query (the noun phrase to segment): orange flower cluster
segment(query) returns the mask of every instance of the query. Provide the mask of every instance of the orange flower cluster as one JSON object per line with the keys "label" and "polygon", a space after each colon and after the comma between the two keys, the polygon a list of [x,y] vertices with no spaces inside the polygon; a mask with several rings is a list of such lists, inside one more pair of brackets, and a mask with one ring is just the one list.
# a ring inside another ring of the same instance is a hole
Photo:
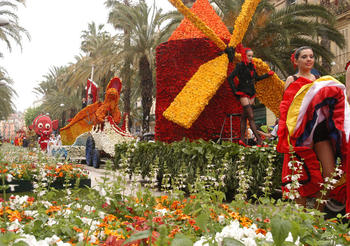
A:
{"label": "orange flower cluster", "polygon": [[[185,16],[189,15],[191,19],[198,17],[200,19],[197,21],[202,21],[208,28],[212,29],[219,38],[223,40],[229,40],[231,36],[227,28],[210,4],[208,0],[197,0],[193,5],[190,12],[185,6],[184,7],[181,1],[171,1],[172,5],[180,6],[182,12]],[[190,39],[197,38],[206,38],[207,36],[192,23],[186,16],[181,23],[173,33],[169,39],[170,40]],[[218,42],[222,45],[221,41],[214,37],[213,38],[215,43]]]}
{"label": "orange flower cluster", "polygon": [[69,164],[62,164],[64,165],[53,166],[49,165],[45,165],[45,170],[47,171],[46,175],[50,177],[61,177],[59,178],[68,177],[73,179],[76,178],[88,178],[88,175],[84,173],[79,169],[79,165],[73,166],[75,165]]}
{"label": "orange flower cluster", "polygon": [[[169,0],[169,2],[173,4],[178,10],[180,12],[193,23],[194,26],[204,33],[206,37],[207,37],[217,45],[220,49],[224,50],[226,47],[226,45],[216,34],[208,25],[190,10],[185,6],[181,0]],[[197,3],[200,7],[201,6],[205,7],[204,3],[206,3],[204,1],[200,1]],[[209,21],[208,19],[209,23],[212,23]],[[217,19],[214,20],[217,21]]]}

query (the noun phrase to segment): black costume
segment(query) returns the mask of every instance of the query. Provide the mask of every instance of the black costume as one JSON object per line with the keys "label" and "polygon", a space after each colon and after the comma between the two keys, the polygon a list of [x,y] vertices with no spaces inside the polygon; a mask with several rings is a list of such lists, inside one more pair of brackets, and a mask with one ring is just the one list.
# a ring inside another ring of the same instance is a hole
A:
{"label": "black costume", "polygon": [[[256,92],[255,89],[254,84],[255,82],[269,77],[269,74],[267,73],[263,75],[259,76],[256,72],[256,71],[255,67],[253,63],[248,63],[247,65],[243,62],[239,62],[236,66],[233,72],[232,72],[228,78],[228,81],[233,92],[236,96],[244,96],[252,98],[254,97]],[[234,77],[238,77],[239,82],[237,88],[236,87],[234,83]]]}

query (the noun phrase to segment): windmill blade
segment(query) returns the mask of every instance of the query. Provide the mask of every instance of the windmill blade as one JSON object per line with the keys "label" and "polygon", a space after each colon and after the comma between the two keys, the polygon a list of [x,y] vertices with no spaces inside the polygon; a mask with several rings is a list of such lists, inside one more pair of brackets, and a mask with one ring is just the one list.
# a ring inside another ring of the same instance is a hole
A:
{"label": "windmill blade", "polygon": [[[275,73],[274,75],[260,81],[255,84],[256,94],[258,99],[262,103],[274,113],[278,118],[280,113],[279,110],[279,106],[282,100],[283,95],[284,91],[284,83]],[[258,75],[264,74],[270,71],[269,66],[259,58],[253,58],[253,61],[256,66],[256,68]]]}
{"label": "windmill blade", "polygon": [[191,127],[194,122],[208,104],[210,100],[216,93],[227,77],[227,70],[229,62],[227,55],[225,53],[220,56],[200,66],[196,73],[192,77],[170,105],[163,113],[163,116],[167,119],[187,129]]}
{"label": "windmill blade", "polygon": [[249,25],[257,7],[261,0],[246,0],[242,6],[241,12],[235,21],[234,29],[231,38],[229,45],[231,47],[235,47],[240,43],[241,43],[243,39]]}
{"label": "windmill blade", "polygon": [[216,34],[213,30],[209,27],[199,18],[194,14],[191,11],[191,10],[186,7],[181,0],[169,0],[170,3],[189,20],[190,20],[192,24],[198,28],[201,31],[222,50],[225,50],[226,46],[226,45]]}

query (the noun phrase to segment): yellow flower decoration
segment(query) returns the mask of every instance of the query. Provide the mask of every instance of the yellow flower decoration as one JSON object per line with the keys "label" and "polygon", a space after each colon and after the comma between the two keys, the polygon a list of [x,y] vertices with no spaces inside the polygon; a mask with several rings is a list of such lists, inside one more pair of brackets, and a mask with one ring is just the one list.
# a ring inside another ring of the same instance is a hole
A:
{"label": "yellow flower decoration", "polygon": [[[198,70],[189,81],[167,109],[163,112],[163,116],[167,119],[185,128],[190,128],[220,87],[227,77],[227,72],[229,61],[226,53],[200,66]],[[282,97],[283,91],[283,82],[279,79],[277,74],[257,84],[257,97],[277,115],[279,115],[278,107]],[[242,5],[242,9],[234,24],[234,30],[229,43],[229,47],[236,47],[237,44],[241,43],[247,29],[258,4],[261,0],[248,0]],[[212,41],[222,50],[225,50],[226,46],[224,42],[218,37],[214,31],[210,28],[184,5],[181,0],[169,0],[175,7]],[[264,71],[269,72],[268,66],[259,59],[255,59],[258,74]],[[268,83],[271,88],[271,94],[267,94],[266,86]],[[236,60],[240,60],[240,54],[236,54]],[[273,99],[269,95],[274,95]],[[279,94],[272,94],[275,92]]]}

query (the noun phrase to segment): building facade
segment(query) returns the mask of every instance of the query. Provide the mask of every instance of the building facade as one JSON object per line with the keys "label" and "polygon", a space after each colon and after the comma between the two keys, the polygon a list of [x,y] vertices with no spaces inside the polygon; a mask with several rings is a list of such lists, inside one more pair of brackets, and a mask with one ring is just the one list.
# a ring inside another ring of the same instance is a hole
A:
{"label": "building facade", "polygon": [[350,38],[350,1],[346,0],[271,0],[274,2],[274,6],[278,9],[286,7],[287,5],[307,3],[312,4],[319,4],[324,6],[335,16],[336,20],[335,26],[338,31],[343,34],[345,41],[345,45],[343,49],[341,49],[332,42],[330,46],[332,53],[336,56],[331,64],[332,66],[332,74],[338,74],[344,72],[346,63],[350,60],[350,46],[349,42]]}
{"label": "building facade", "polygon": [[13,140],[15,138],[16,134],[17,131],[24,128],[25,124],[24,119],[24,115],[21,113],[14,113],[9,116],[7,120],[4,120],[0,121],[0,135],[1,135],[3,139]]}

